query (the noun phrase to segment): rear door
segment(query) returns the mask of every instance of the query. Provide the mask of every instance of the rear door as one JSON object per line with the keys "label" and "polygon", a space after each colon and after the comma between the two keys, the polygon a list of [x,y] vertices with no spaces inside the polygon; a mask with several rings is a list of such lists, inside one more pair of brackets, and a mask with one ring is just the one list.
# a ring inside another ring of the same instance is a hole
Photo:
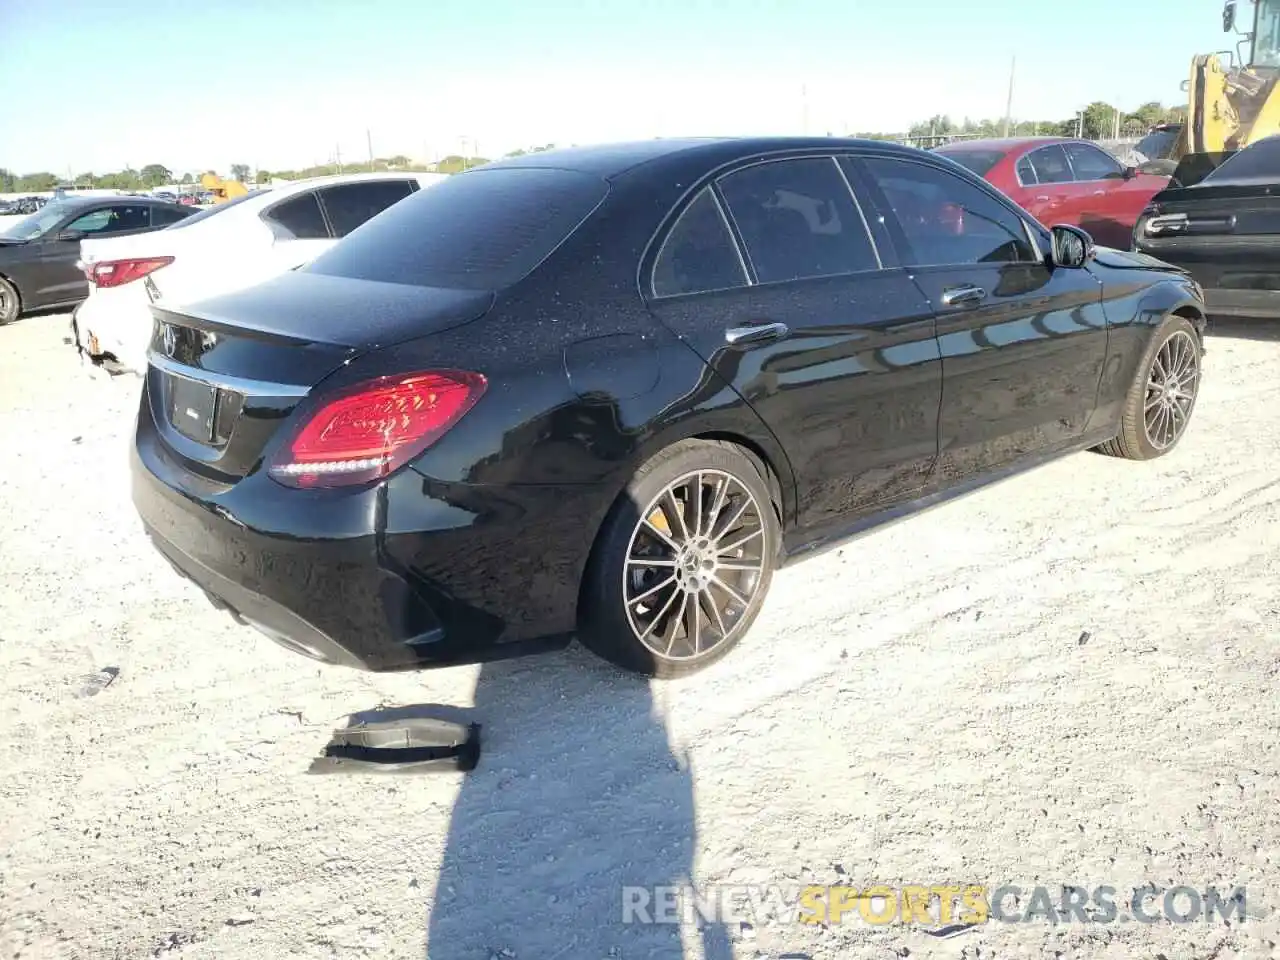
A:
{"label": "rear door", "polygon": [[1019,159],[1015,167],[1019,188],[1010,197],[1044,225],[1074,221],[1078,191],[1067,156],[1061,144],[1055,143],[1030,151]]}
{"label": "rear door", "polygon": [[797,479],[798,542],[833,533],[873,507],[904,498],[923,486],[936,460],[941,368],[930,307],[887,248],[881,253],[837,160],[828,155],[754,161],[725,174],[693,196],[661,243],[648,279],[650,309],[752,405],[786,450]]}
{"label": "rear door", "polygon": [[59,239],[57,235],[71,231],[86,238],[123,236],[144,232],[151,229],[150,204],[120,202],[99,206],[75,216],[56,231],[52,231],[43,244],[37,287],[38,296],[49,302],[59,302],[87,296],[89,286],[83,272],[77,267],[80,251],[79,239]]}
{"label": "rear door", "polygon": [[874,208],[885,217],[902,259],[936,312],[944,379],[938,470],[956,478],[978,475],[1035,453],[1069,445],[1087,430],[1107,352],[1107,329],[1099,282],[1085,269],[1055,269],[1047,263],[1041,239],[1009,204],[982,181],[964,177],[932,161],[896,156],[867,156],[851,161],[855,182],[865,189]]}

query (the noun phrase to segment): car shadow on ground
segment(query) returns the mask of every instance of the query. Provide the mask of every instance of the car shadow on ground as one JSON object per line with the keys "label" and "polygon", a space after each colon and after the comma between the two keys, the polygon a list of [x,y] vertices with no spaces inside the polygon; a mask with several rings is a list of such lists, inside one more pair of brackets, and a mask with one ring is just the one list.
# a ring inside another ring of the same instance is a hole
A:
{"label": "car shadow on ground", "polygon": [[[352,716],[351,723],[421,716],[483,725],[483,749],[478,768],[464,776],[452,814],[442,865],[428,922],[426,952],[430,960],[501,957],[566,958],[681,958],[690,934],[671,924],[624,923],[624,887],[674,887],[690,882],[697,844],[692,770],[673,750],[647,681],[618,672],[575,647],[561,653],[485,664],[479,670],[472,709],[426,704],[368,711]],[[707,923],[691,935],[702,942],[691,953],[709,960],[728,960],[734,955],[725,928]]]}
{"label": "car shadow on ground", "polygon": [[1211,317],[1208,324],[1207,332],[1210,338],[1227,338],[1269,342],[1280,342],[1280,321],[1272,319],[1255,319],[1231,317]]}

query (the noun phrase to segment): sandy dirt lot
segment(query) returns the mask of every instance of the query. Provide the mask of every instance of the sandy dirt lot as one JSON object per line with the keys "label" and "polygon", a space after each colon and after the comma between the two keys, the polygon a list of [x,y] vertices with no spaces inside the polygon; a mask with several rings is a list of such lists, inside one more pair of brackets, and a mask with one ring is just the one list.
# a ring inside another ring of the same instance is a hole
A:
{"label": "sandy dirt lot", "polygon": [[[213,610],[149,551],[129,504],[125,460],[139,381],[86,379],[64,341],[65,314],[0,327],[0,958],[456,958],[964,958],[1028,957],[1199,960],[1277,956],[1280,894],[1280,327],[1230,325],[1210,339],[1205,387],[1190,434],[1172,456],[1145,466],[1082,453],[783,571],[749,641],[718,667],[681,683],[646,685],[578,653],[397,677],[365,675],[304,661]],[[623,885],[677,885],[681,884],[1018,884],[1247,888],[1247,918],[1187,923],[990,923],[952,938],[851,918],[825,927],[731,919],[697,928],[622,923]],[[486,748],[478,771],[416,777],[309,777],[308,763],[353,712],[435,704],[485,724]],[[119,673],[97,696],[78,696],[84,677],[108,667]]]}

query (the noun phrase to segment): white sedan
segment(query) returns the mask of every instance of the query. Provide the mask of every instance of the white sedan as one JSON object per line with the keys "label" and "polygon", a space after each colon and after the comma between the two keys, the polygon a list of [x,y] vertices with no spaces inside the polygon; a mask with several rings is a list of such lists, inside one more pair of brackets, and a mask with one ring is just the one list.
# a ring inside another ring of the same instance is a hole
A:
{"label": "white sedan", "polygon": [[412,193],[448,178],[445,174],[405,173],[352,174],[308,179],[265,190],[257,190],[194,215],[166,229],[138,236],[82,240],[79,261],[90,283],[90,294],[73,315],[73,329],[81,355],[97,364],[107,359],[116,367],[143,373],[153,328],[150,304],[182,305],[254,285],[309,262],[360,225]]}

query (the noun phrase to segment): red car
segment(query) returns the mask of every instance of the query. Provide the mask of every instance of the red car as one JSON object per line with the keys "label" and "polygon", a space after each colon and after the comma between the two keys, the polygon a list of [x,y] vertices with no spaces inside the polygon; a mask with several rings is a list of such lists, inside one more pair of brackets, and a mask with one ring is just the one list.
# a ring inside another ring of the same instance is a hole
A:
{"label": "red car", "polygon": [[1089,232],[1098,244],[1127,250],[1131,247],[1134,224],[1152,197],[1167,186],[1169,177],[1145,174],[1124,165],[1094,143],[1082,140],[1047,137],[964,141],[944,145],[934,150],[986,179],[1045,225],[1068,224],[1079,226]]}

